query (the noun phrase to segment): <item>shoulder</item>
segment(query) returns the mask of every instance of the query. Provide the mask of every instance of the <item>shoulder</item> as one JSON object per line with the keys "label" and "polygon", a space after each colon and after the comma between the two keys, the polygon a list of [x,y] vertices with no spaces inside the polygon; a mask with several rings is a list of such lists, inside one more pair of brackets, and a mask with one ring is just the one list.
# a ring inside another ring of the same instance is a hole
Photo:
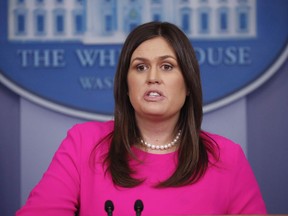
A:
{"label": "shoulder", "polygon": [[83,149],[91,150],[95,144],[99,142],[113,132],[114,126],[114,121],[100,122],[95,121],[91,121],[91,122],[80,123],[75,125],[71,128],[68,130],[66,138],[64,141],[69,141],[69,143],[72,143],[79,148]]}
{"label": "shoulder", "polygon": [[79,130],[87,131],[91,131],[95,132],[95,130],[97,131],[101,131],[106,132],[104,131],[109,131],[113,130],[114,126],[114,121],[112,120],[110,121],[101,122],[97,121],[92,121],[81,123],[76,124],[71,128],[77,128]]}
{"label": "shoulder", "polygon": [[206,137],[207,138],[218,146],[221,151],[239,151],[240,148],[241,150],[241,146],[237,143],[230,139],[220,135],[211,133],[210,132],[202,131],[202,136]]}
{"label": "shoulder", "polygon": [[226,162],[234,164],[244,159],[245,161],[246,159],[246,158],[241,146],[237,143],[228,138],[225,137],[220,135],[207,132],[203,131],[202,134],[203,135],[209,139],[216,147],[214,148],[216,152],[217,150],[217,155],[219,155],[219,161]]}
{"label": "shoulder", "polygon": [[105,136],[113,131],[114,127],[114,121],[100,122],[95,121],[91,121],[91,122],[80,123],[73,126],[68,132],[69,133],[77,133],[86,137],[101,137]]}
{"label": "shoulder", "polygon": [[91,153],[96,146],[101,142],[101,149],[97,148],[97,154],[105,154],[110,143],[106,140],[102,143],[103,140],[110,134],[113,132],[114,126],[114,121],[101,122],[91,121],[92,122],[79,123],[75,125],[67,131],[67,135],[66,136],[61,143],[55,155],[62,158],[63,155],[70,155],[70,158],[78,162],[75,163],[79,165],[83,163],[83,161],[88,161]]}

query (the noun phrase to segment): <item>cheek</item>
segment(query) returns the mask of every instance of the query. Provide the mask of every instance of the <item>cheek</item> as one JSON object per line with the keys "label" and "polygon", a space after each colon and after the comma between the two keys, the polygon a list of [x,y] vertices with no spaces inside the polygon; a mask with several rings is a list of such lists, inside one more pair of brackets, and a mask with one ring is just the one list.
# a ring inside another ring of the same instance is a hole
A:
{"label": "cheek", "polygon": [[129,89],[128,96],[129,100],[131,104],[135,111],[136,109],[137,111],[137,107],[139,107],[140,102],[141,104],[139,91],[136,86],[137,85],[131,85]]}
{"label": "cheek", "polygon": [[[186,85],[183,79],[183,77],[178,77],[174,83],[171,83],[171,86],[173,86],[174,92],[176,94],[177,94],[182,97],[182,96],[184,93],[186,97],[187,93],[187,90]],[[176,87],[178,88],[175,88]]]}
{"label": "cheek", "polygon": [[135,94],[139,92],[141,88],[141,87],[143,84],[142,82],[143,80],[144,79],[134,74],[130,74],[128,73],[127,79],[128,91],[129,95],[131,94]]}
{"label": "cheek", "polygon": [[129,77],[127,79],[128,91],[128,95],[130,96],[134,91],[135,93],[135,84],[134,80]]}
{"label": "cheek", "polygon": [[127,77],[128,89],[128,93],[127,93],[129,97],[131,103],[136,100],[138,96],[137,96],[140,90],[139,87],[139,83],[138,85],[137,80],[130,76]]}
{"label": "cheek", "polygon": [[[187,94],[187,90],[184,80],[180,79],[177,83],[174,83],[174,88],[172,89],[174,89],[173,93],[175,100],[180,104],[181,102],[181,104],[185,102]],[[178,88],[175,88],[175,86],[178,86]]]}
{"label": "cheek", "polygon": [[128,92],[128,96],[133,89],[133,79],[131,78],[131,74],[130,76],[128,72],[127,80]]}

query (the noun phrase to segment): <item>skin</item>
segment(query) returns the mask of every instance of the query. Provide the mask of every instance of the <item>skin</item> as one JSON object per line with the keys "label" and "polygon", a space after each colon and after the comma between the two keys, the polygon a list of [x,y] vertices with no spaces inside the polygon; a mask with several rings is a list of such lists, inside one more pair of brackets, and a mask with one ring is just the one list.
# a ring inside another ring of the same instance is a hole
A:
{"label": "skin", "polygon": [[135,111],[135,115],[138,126],[143,137],[146,141],[158,145],[168,144],[174,137],[174,129],[180,114],[180,111],[185,101],[187,95],[187,91],[182,73],[178,64],[175,53],[172,47],[167,43],[165,39],[161,37],[157,37],[144,42],[137,47],[132,55],[127,78],[129,92],[128,93],[131,103]]}

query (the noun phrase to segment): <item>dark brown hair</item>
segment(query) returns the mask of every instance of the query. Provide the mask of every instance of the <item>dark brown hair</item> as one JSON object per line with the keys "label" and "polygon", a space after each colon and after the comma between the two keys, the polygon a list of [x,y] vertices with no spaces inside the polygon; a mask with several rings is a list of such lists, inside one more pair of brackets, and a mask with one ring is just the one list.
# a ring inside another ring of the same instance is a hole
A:
{"label": "dark brown hair", "polygon": [[175,187],[195,183],[203,176],[208,166],[209,161],[208,156],[209,152],[216,158],[216,153],[213,141],[201,131],[201,125],[203,113],[202,110],[202,91],[199,67],[195,53],[188,38],[176,25],[165,22],[149,22],[141,25],[135,28],[128,36],[123,46],[120,56],[114,83],[115,113],[114,131],[110,135],[111,144],[105,160],[107,167],[107,172],[111,175],[113,182],[117,185],[124,187],[133,187],[139,185],[144,180],[132,178],[134,171],[129,166],[128,158],[132,156],[131,146],[136,143],[141,135],[137,126],[134,110],[127,94],[128,90],[127,77],[131,57],[135,49],[144,41],[157,37],[162,37],[169,43],[174,50],[184,78],[187,89],[189,93],[181,110],[178,122],[174,131],[182,130],[181,138],[178,151],[178,165],[173,175],[163,182],[159,183],[158,187]]}

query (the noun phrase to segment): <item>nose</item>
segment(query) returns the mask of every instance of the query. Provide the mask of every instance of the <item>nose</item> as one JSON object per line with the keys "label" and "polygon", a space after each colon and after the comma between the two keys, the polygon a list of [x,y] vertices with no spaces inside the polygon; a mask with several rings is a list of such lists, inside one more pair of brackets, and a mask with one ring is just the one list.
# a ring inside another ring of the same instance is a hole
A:
{"label": "nose", "polygon": [[159,72],[156,67],[151,67],[151,68],[147,74],[147,83],[150,84],[160,84],[161,82],[161,77],[159,73]]}

